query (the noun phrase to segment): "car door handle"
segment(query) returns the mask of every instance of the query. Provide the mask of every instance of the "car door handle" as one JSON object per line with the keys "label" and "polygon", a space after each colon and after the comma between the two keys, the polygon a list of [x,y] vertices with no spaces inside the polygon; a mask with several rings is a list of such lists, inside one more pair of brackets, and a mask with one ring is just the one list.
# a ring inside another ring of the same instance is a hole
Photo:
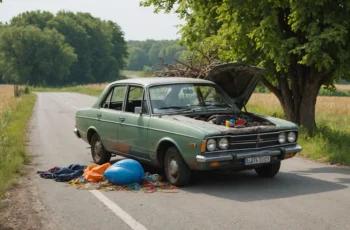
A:
{"label": "car door handle", "polygon": [[102,115],[103,114],[98,114],[96,115],[100,118]]}
{"label": "car door handle", "polygon": [[121,121],[124,121],[126,119],[123,117],[119,117],[120,122]]}

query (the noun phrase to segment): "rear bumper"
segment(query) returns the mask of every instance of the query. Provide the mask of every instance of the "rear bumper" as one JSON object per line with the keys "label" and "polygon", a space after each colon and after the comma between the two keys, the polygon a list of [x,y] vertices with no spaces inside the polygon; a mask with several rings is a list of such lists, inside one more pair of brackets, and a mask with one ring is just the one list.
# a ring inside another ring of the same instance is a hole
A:
{"label": "rear bumper", "polygon": [[81,138],[81,136],[77,128],[74,128],[74,132],[77,137],[80,138]]}
{"label": "rear bumper", "polygon": [[278,149],[272,149],[258,150],[252,151],[230,152],[214,154],[202,155],[197,155],[196,158],[197,162],[204,163],[210,162],[231,161],[241,160],[247,158],[251,157],[264,156],[280,156],[280,159],[283,160],[285,156],[285,154],[292,153],[296,153],[301,152],[302,148],[299,144],[294,146],[277,148]]}

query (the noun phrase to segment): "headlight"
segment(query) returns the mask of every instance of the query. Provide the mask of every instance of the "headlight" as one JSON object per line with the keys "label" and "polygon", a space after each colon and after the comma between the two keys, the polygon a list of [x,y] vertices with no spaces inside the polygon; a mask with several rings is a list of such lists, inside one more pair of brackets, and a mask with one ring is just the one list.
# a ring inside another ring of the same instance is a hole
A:
{"label": "headlight", "polygon": [[224,150],[228,149],[229,145],[229,142],[227,138],[221,138],[219,141],[219,148]]}
{"label": "headlight", "polygon": [[278,141],[281,145],[282,144],[286,142],[286,134],[284,133],[280,133],[278,137]]}
{"label": "headlight", "polygon": [[207,147],[208,151],[214,151],[216,148],[216,140],[214,139],[209,139],[207,142]]}
{"label": "headlight", "polygon": [[293,132],[289,132],[287,138],[288,142],[295,142],[296,140],[296,134]]}

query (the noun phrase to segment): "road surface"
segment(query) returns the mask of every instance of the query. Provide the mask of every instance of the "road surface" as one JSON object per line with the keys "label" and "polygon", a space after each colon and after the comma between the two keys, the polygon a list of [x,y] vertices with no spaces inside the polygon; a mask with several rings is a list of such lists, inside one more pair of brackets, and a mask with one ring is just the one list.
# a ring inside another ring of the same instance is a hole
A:
{"label": "road surface", "polygon": [[[116,229],[120,230],[127,229],[245,229],[318,229],[350,229],[350,170],[329,166],[295,158],[283,162],[281,171],[274,179],[263,179],[257,176],[253,171],[237,173],[219,173],[212,175],[205,173],[195,175],[195,183],[175,194],[163,193],[154,193],[150,194],[129,192],[107,192],[79,190],[61,183],[41,178],[33,172],[34,182],[33,190],[40,198],[37,202],[37,210],[43,220],[44,229]],[[88,146],[81,140],[76,138],[73,133],[74,124],[74,116],[76,109],[92,105],[97,98],[73,93],[37,93],[38,97],[30,127],[30,149],[34,155],[34,160],[37,170],[43,170],[56,166],[67,166],[74,163],[89,165],[93,163]]]}

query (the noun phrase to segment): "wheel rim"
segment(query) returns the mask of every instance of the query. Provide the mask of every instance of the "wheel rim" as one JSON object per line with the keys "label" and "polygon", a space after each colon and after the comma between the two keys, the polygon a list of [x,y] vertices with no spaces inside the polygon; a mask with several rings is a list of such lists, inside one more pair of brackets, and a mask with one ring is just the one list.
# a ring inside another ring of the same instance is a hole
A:
{"label": "wheel rim", "polygon": [[94,146],[94,154],[95,158],[97,161],[101,158],[102,154],[102,143],[100,141],[96,141],[95,145]]}
{"label": "wheel rim", "polygon": [[168,165],[168,169],[170,176],[174,177],[172,178],[177,178],[178,174],[178,164],[175,158],[173,157],[169,159]]}

